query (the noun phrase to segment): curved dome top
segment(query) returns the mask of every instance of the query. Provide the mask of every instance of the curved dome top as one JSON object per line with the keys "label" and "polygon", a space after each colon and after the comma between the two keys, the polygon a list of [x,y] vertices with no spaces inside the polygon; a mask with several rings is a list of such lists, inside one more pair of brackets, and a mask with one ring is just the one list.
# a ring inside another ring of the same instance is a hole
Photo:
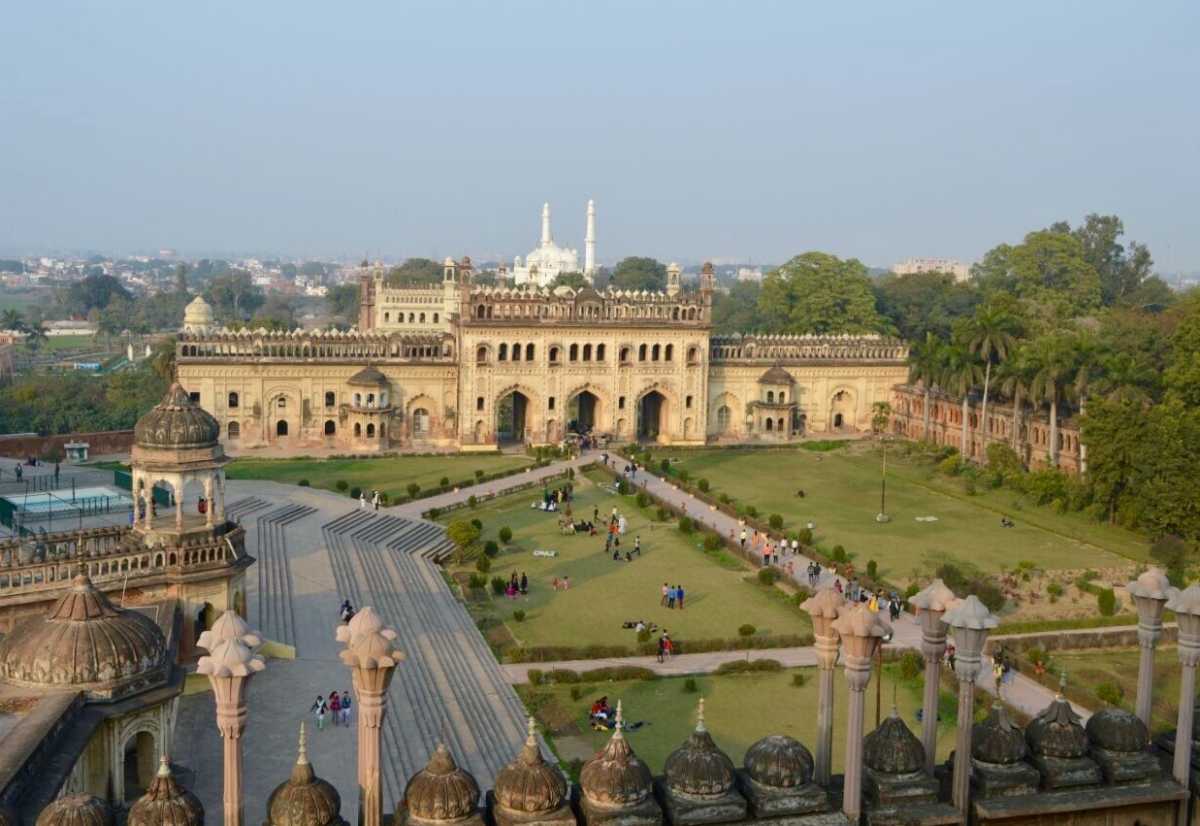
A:
{"label": "curved dome top", "polygon": [[166,681],[167,673],[167,643],[158,626],[143,614],[114,607],[103,593],[96,589],[86,575],[79,575],[44,617],[24,621],[0,642],[0,679],[18,685],[68,688],[87,691],[92,699],[110,699]]}
{"label": "curved dome top", "polygon": [[373,366],[369,365],[360,370],[348,379],[347,383],[352,386],[362,386],[373,387],[384,386],[388,384],[388,380],[385,375]]}
{"label": "curved dome top", "polygon": [[1080,721],[1067,700],[1060,693],[1044,711],[1028,724],[1025,732],[1027,743],[1031,752],[1035,755],[1062,758],[1076,758],[1084,756],[1088,749],[1088,737]]}
{"label": "curved dome top", "polygon": [[185,389],[176,381],[171,386],[162,400],[154,408],[139,419],[135,425],[135,446],[153,449],[187,449],[216,447],[219,443],[220,427],[216,419],[192,400]]}
{"label": "curved dome top", "polygon": [[996,703],[985,720],[974,725],[972,736],[972,756],[976,759],[988,763],[1008,765],[1021,761],[1027,754],[1027,748],[1023,732],[1013,723],[1003,705]]}
{"label": "curved dome top", "polygon": [[36,821],[36,826],[112,826],[114,820],[110,807],[102,800],[92,795],[70,795],[58,799],[42,810]]}
{"label": "curved dome top", "polygon": [[750,778],[763,785],[775,788],[790,788],[807,784],[811,781],[814,768],[814,760],[808,749],[795,739],[785,735],[770,735],[759,740],[748,749],[744,759],[744,767]]}
{"label": "curved dome top", "polygon": [[178,784],[171,773],[168,760],[165,754],[161,759],[159,771],[145,794],[132,805],[127,818],[127,826],[204,826],[204,810],[198,798],[192,793]]}
{"label": "curved dome top", "polygon": [[410,815],[429,821],[450,821],[465,818],[477,812],[480,788],[473,776],[458,767],[446,746],[439,744],[426,767],[413,776],[407,784],[404,795]]}
{"label": "curved dome top", "polygon": [[532,716],[529,720],[528,737],[522,749],[515,759],[503,767],[497,775],[494,786],[494,794],[497,805],[509,810],[531,814],[552,812],[561,806],[567,794],[566,781],[561,771],[545,762],[537,743],[534,731],[534,721]]}
{"label": "curved dome top", "polygon": [[1093,746],[1112,751],[1127,752],[1141,752],[1149,745],[1149,733],[1143,721],[1134,714],[1123,709],[1113,708],[1105,708],[1092,715],[1084,728],[1089,741]]}
{"label": "curved dome top", "polygon": [[734,783],[734,766],[729,757],[718,748],[704,725],[703,710],[703,699],[699,703],[697,726],[684,744],[669,755],[665,763],[664,772],[668,787],[676,793],[704,797],[718,797],[728,793]]}
{"label": "curved dome top", "polygon": [[623,719],[621,705],[618,701],[616,724],[614,732],[604,749],[583,765],[580,775],[580,787],[583,795],[591,802],[610,807],[625,807],[640,804],[650,796],[652,787],[652,777],[649,769],[636,755],[623,735]]}
{"label": "curved dome top", "polygon": [[307,757],[305,728],[302,723],[297,761],[288,780],[278,786],[269,796],[267,804],[267,817],[264,826],[344,826],[345,822],[340,815],[340,795],[330,783],[317,777]]}
{"label": "curved dome top", "polygon": [[787,370],[783,368],[780,364],[776,363],[760,376],[757,382],[761,384],[782,385],[793,385],[796,381]]}
{"label": "curved dome top", "polygon": [[873,770],[882,774],[898,775],[921,771],[924,766],[924,750],[920,741],[907,726],[894,707],[892,713],[873,731],[864,738],[863,747],[864,763]]}
{"label": "curved dome top", "polygon": [[212,326],[214,319],[214,315],[211,307],[202,296],[198,295],[185,307],[184,320],[185,328],[202,327]]}

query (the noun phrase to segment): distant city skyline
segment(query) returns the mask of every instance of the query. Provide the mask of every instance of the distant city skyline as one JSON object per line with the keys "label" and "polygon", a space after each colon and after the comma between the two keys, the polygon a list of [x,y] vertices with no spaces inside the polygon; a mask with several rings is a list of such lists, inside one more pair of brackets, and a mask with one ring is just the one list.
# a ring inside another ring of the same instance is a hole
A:
{"label": "distant city skyline", "polygon": [[479,256],[511,261],[538,241],[533,216],[546,200],[556,209],[556,240],[583,249],[583,206],[596,199],[601,264],[634,254],[690,263],[705,259],[776,262],[815,248],[884,268],[914,256],[976,261],[990,248],[1061,219],[1077,224],[1089,211],[1122,216],[1128,238],[1148,243],[1160,272],[1200,270],[1200,235],[1194,231],[1200,113],[1193,101],[1200,70],[1192,57],[1200,7],[1182,0],[1140,6],[1111,2],[953,7],[933,2],[841,8],[777,4],[365,3],[350,9],[276,2],[241,4],[220,0],[203,6],[24,4],[9,10],[0,96],[8,121],[0,142],[0,254],[96,250],[111,254],[174,248],[182,257],[251,255],[319,258]]}

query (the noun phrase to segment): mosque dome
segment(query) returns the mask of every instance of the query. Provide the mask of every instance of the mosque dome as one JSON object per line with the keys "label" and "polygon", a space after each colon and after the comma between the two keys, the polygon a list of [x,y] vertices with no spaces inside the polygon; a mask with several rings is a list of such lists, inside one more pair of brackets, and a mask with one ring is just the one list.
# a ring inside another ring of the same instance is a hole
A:
{"label": "mosque dome", "polygon": [[863,739],[863,757],[865,765],[879,773],[892,775],[907,774],[923,770],[925,759],[924,749],[920,741],[907,726],[894,707],[892,713],[873,731]]}
{"label": "mosque dome", "polygon": [[407,784],[404,796],[410,815],[424,820],[437,821],[451,821],[468,817],[477,811],[480,789],[474,777],[457,766],[450,752],[444,744],[439,744],[426,767],[413,776]]}
{"label": "mosque dome", "polygon": [[0,641],[0,679],[16,685],[72,689],[87,692],[91,699],[111,699],[163,682],[167,674],[167,646],[163,634],[154,622],[140,612],[115,608],[104,594],[95,588],[86,575],[79,575],[44,617],[24,621]]}
{"label": "mosque dome", "polygon": [[1067,700],[1060,693],[1044,711],[1028,724],[1025,733],[1028,746],[1033,755],[1061,758],[1076,758],[1084,756],[1088,749],[1088,737],[1080,721]]}
{"label": "mosque dome", "polygon": [[701,700],[697,726],[684,744],[669,755],[665,763],[664,772],[668,786],[672,791],[683,794],[706,797],[725,795],[734,785],[734,766],[729,757],[718,748],[704,725],[703,714],[703,700]]}
{"label": "mosque dome", "polygon": [[795,739],[785,735],[770,735],[759,740],[746,751],[743,767],[751,778],[762,785],[775,788],[790,788],[807,784],[811,781],[814,768],[814,760],[808,749]]}
{"label": "mosque dome", "polygon": [[974,759],[989,763],[1007,765],[1019,762],[1028,754],[1024,733],[1013,723],[1004,707],[997,702],[985,720],[974,725],[972,736],[972,755]]}
{"label": "mosque dome", "polygon": [[559,808],[566,797],[567,785],[561,771],[545,762],[535,737],[533,719],[530,717],[528,737],[522,749],[515,759],[503,767],[497,775],[494,786],[494,796],[498,805],[509,810],[529,814],[550,812]]}
{"label": "mosque dome", "polygon": [[145,794],[132,805],[128,815],[127,826],[204,826],[204,810],[198,798],[176,782],[171,772],[167,758],[163,755],[158,773]]}
{"label": "mosque dome", "polygon": [[331,784],[317,776],[307,756],[305,731],[302,724],[297,761],[288,780],[281,784],[271,793],[267,803],[267,816],[264,826],[346,826],[340,815],[340,795]]}
{"label": "mosque dome", "polygon": [[191,332],[201,332],[212,325],[214,321],[214,315],[211,307],[202,296],[198,295],[185,307],[184,320],[184,330]]}
{"label": "mosque dome", "polygon": [[348,379],[347,383],[352,386],[378,387],[388,385],[388,378],[381,372],[373,366],[368,366],[360,370]]}
{"label": "mosque dome", "polygon": [[171,386],[162,400],[154,408],[139,419],[135,425],[135,446],[152,449],[195,449],[215,447],[219,444],[220,426],[216,419],[192,400],[183,386],[176,382]]}
{"label": "mosque dome", "polygon": [[580,774],[580,787],[583,795],[591,802],[610,807],[625,807],[640,804],[650,796],[652,787],[652,777],[649,769],[636,755],[623,734],[623,726],[621,706],[618,702],[616,729],[603,750],[584,765]]}
{"label": "mosque dome", "polygon": [[58,799],[42,810],[36,821],[36,826],[112,826],[114,820],[112,812],[107,803],[97,797],[89,795],[70,795]]}
{"label": "mosque dome", "polygon": [[1149,743],[1149,732],[1142,720],[1135,715],[1123,709],[1105,708],[1092,715],[1086,724],[1085,731],[1092,746],[1112,751],[1125,752],[1139,752],[1145,750]]}

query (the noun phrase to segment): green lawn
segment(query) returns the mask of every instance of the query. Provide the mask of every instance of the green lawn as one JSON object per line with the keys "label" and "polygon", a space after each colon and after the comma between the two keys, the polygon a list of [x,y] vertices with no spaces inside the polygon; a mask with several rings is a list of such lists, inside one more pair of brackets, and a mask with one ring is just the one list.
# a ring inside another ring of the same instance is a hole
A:
{"label": "green lawn", "polygon": [[[708,478],[714,493],[727,493],[741,503],[753,504],[764,518],[771,513],[783,514],[787,528],[797,528],[814,521],[816,541],[827,551],[837,543],[845,547],[861,570],[871,558],[877,560],[882,577],[901,583],[919,572],[928,573],[940,559],[958,559],[992,572],[1029,559],[1045,570],[1111,566],[1146,558],[1147,542],[1134,533],[1095,522],[1081,513],[1058,514],[1050,508],[1018,503],[1017,493],[980,487],[977,495],[967,496],[959,480],[942,477],[928,466],[888,456],[887,509],[893,521],[881,524],[874,521],[880,507],[881,466],[877,449],[861,443],[824,453],[798,449],[679,451],[680,465],[695,479]],[[1001,513],[1015,520],[1016,527],[1004,528],[999,525]],[[933,515],[937,521],[915,521]],[[800,488],[806,493],[804,499],[795,495]],[[669,450],[654,456],[672,456]]]}
{"label": "green lawn", "polygon": [[[645,725],[626,734],[634,750],[656,775],[661,773],[667,756],[683,743],[694,727],[697,698],[705,699],[705,723],[717,744],[740,766],[748,747],[767,734],[786,734],[799,740],[811,751],[815,751],[818,680],[815,667],[761,674],[695,676],[697,693],[685,692],[685,678],[667,678],[649,681],[622,681],[580,686],[580,699],[573,700],[570,685],[517,687],[528,708],[535,714],[563,761],[587,757],[602,747],[610,735],[591,730],[586,719],[591,702],[605,694],[613,705],[621,699],[626,722],[644,721]],[[921,736],[915,714],[920,705],[920,683],[897,683],[894,665],[885,666],[881,697],[881,715],[889,715],[894,698],[899,712],[914,734]],[[845,744],[847,691],[842,668],[836,669],[833,770],[841,771]],[[953,701],[947,694],[939,730],[938,759],[946,758],[954,746]],[[874,676],[867,690],[866,730],[874,729],[876,688]],[[805,682],[801,688],[793,685],[793,673],[804,674]]]}
{"label": "green lawn", "polygon": [[225,468],[229,479],[259,479],[294,484],[306,478],[313,487],[334,490],[338,480],[345,480],[350,487],[357,486],[367,491],[376,490],[387,493],[389,500],[407,496],[407,485],[414,482],[424,489],[437,486],[443,477],[448,477],[452,483],[473,478],[476,469],[488,474],[532,464],[532,460],[522,455],[468,455],[449,454],[426,456],[403,456],[365,459],[238,459]]}
{"label": "green lawn", "polygon": [[[562,536],[557,526],[558,514],[532,509],[530,504],[541,497],[540,488],[479,505],[474,511],[457,511],[441,516],[441,522],[468,517],[480,519],[484,526],[483,539],[495,539],[502,526],[513,530],[513,543],[494,560],[490,576],[508,577],[513,570],[529,576],[531,594],[514,602],[503,596],[469,603],[475,614],[502,620],[518,644],[529,646],[576,646],[599,644],[636,646],[635,631],[622,629],[623,621],[645,620],[666,628],[676,640],[734,638],[742,624],[752,624],[761,635],[806,634],[812,629],[806,615],[789,603],[781,590],[761,586],[740,560],[723,552],[712,554],[702,551],[698,534],[683,536],[672,523],[655,522],[651,510],[639,511],[633,497],[620,497],[600,487],[591,478],[576,479],[575,520],[591,519],[595,507],[604,519],[616,505],[628,521],[621,548],[632,547],[635,537],[641,537],[642,555],[631,562],[614,562],[604,551],[604,536]],[[665,580],[685,588],[685,610],[670,610],[660,605],[661,587]],[[553,578],[570,578],[570,590],[554,591]],[[532,556],[534,549],[556,550],[557,558]],[[526,611],[526,620],[517,623],[511,615],[516,608]],[[459,572],[475,570],[470,563]]]}

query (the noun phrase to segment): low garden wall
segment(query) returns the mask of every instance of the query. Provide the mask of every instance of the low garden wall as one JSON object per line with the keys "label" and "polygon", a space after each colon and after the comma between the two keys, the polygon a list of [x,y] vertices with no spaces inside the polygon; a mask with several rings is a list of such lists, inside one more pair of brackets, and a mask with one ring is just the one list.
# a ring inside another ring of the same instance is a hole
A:
{"label": "low garden wall", "polygon": [[89,444],[89,455],[93,457],[104,455],[130,453],[134,438],[134,430],[126,430],[63,434],[44,436],[18,436],[10,438],[0,438],[0,456],[23,459],[32,456],[48,459],[55,457],[65,457],[64,445],[71,442],[80,442]]}
{"label": "low garden wall", "polygon": [[[1072,629],[1010,635],[999,634],[988,639],[983,650],[989,655],[1001,646],[1010,653],[1020,654],[1035,648],[1048,652],[1084,649],[1130,647],[1138,645],[1137,626],[1117,626],[1101,628]],[[1161,643],[1172,644],[1176,642],[1179,628],[1174,624],[1164,624]]]}

